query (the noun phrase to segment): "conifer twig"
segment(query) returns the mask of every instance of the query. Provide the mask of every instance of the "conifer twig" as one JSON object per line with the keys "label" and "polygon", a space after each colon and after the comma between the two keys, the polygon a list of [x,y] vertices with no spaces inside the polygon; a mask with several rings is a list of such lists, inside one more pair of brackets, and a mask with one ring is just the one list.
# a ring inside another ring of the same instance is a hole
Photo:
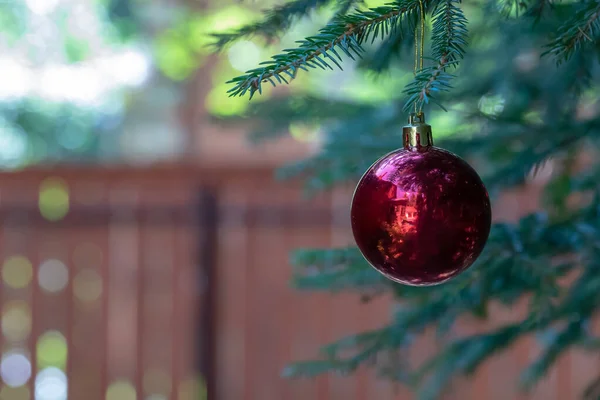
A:
{"label": "conifer twig", "polygon": [[268,40],[275,38],[281,32],[289,28],[294,19],[305,15],[313,10],[328,4],[332,0],[295,0],[284,4],[276,6],[269,10],[265,11],[265,17],[260,21],[240,28],[232,32],[224,33],[217,33],[212,35],[216,40],[212,45],[218,49],[222,49],[227,45],[242,38],[257,35],[261,35]]}
{"label": "conifer twig", "polygon": [[571,19],[567,20],[559,29],[555,39],[546,46],[548,49],[543,55],[552,54],[556,59],[557,64],[567,61],[572,56],[574,52],[582,47],[586,41],[593,42],[596,35],[600,30],[600,3],[596,2],[589,2],[584,5],[583,9],[578,10]]}
{"label": "conifer twig", "polygon": [[445,71],[450,67],[457,67],[465,52],[464,48],[467,44],[467,20],[462,11],[456,4],[461,0],[445,0],[440,2],[434,11],[432,38],[432,55],[437,64],[433,67],[429,67],[419,71],[412,82],[406,86],[404,91],[409,97],[404,107],[405,112],[409,110],[416,104],[417,108],[421,109],[423,105],[433,101],[445,110],[435,97],[436,93],[447,90],[451,88],[450,81],[453,76]]}
{"label": "conifer twig", "polygon": [[299,41],[300,45],[293,49],[287,49],[281,54],[273,56],[272,60],[262,63],[265,67],[250,70],[245,75],[235,78],[228,82],[236,85],[229,90],[230,96],[242,96],[249,92],[251,99],[255,92],[262,92],[262,83],[268,81],[274,86],[283,82],[289,83],[287,78],[294,79],[300,69],[308,71],[307,67],[333,70],[332,63],[342,70],[341,63],[342,59],[336,48],[352,59],[356,56],[361,57],[362,44],[369,39],[373,41],[378,37],[384,37],[397,30],[403,17],[417,9],[419,3],[415,0],[402,0],[397,4],[379,7],[363,11],[358,11],[350,15],[340,15],[336,17],[316,35]]}

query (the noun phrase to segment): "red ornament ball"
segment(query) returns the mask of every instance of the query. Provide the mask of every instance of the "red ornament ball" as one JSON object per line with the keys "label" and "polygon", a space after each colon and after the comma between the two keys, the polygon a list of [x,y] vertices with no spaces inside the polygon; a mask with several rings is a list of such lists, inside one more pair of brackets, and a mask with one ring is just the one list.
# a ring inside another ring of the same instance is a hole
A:
{"label": "red ornament ball", "polygon": [[408,285],[421,286],[435,285],[448,280],[470,267],[484,248],[491,226],[491,207],[487,190],[475,170],[463,160],[452,153],[433,146],[430,129],[426,137],[418,138],[420,129],[405,131],[404,139],[405,147],[386,155],[374,163],[362,177],[354,193],[351,211],[351,221],[354,238],[360,250],[368,262],[376,269],[391,280]]}

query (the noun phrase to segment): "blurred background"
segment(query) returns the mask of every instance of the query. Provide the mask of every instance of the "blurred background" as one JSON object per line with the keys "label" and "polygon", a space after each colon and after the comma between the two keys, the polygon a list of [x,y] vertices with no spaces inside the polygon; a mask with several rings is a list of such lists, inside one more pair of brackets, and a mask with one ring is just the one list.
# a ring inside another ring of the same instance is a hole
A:
{"label": "blurred background", "polygon": [[[248,100],[227,98],[225,81],[270,51],[245,41],[237,54],[210,55],[208,33],[239,26],[260,15],[255,5],[235,1],[117,0],[10,0],[0,2],[0,205],[1,324],[0,399],[161,400],[214,398],[219,385],[222,399],[244,399],[245,382],[254,374],[276,387],[280,369],[292,354],[282,346],[272,347],[298,313],[311,307],[298,301],[295,312],[281,295],[287,296],[287,250],[299,243],[325,245],[328,233],[318,211],[301,206],[297,188],[280,187],[273,180],[273,167],[282,161],[304,155],[310,148],[307,129],[264,147],[248,145],[243,126],[223,128],[209,114],[228,116],[244,113]],[[295,355],[311,350],[314,342],[299,333]]]}
{"label": "blurred background", "polygon": [[[309,120],[285,126],[285,134],[267,143],[251,144],[247,139],[249,120],[234,121],[250,107],[247,98],[227,98],[225,82],[327,22],[327,14],[301,20],[275,45],[242,40],[220,55],[211,54],[209,33],[225,31],[257,19],[272,1],[172,0],[4,0],[0,2],[0,182],[1,337],[0,400],[190,400],[195,399],[254,400],[409,398],[403,388],[377,379],[364,370],[351,377],[320,377],[314,380],[283,380],[280,374],[288,362],[313,357],[322,343],[379,325],[388,319],[390,299],[383,297],[364,306],[356,295],[300,294],[289,287],[288,251],[300,247],[325,247],[350,244],[348,210],[351,191],[342,189],[306,199],[298,181],[278,182],[273,177],[276,166],[313,154],[320,146],[319,126]],[[317,90],[331,97],[379,102],[401,90],[412,74],[411,70],[377,81],[349,67],[343,71],[300,75],[296,83],[279,91]],[[475,381],[462,389],[480,399],[518,399],[498,390],[516,377],[515,367],[531,359],[536,344],[525,345],[488,363]],[[527,189],[504,194],[495,218],[513,220],[536,207],[536,182],[532,180]],[[586,383],[586,377],[561,363],[534,395],[541,399],[558,399],[565,376]],[[426,338],[414,344],[410,357],[425,358],[434,351],[435,342]],[[501,100],[485,99],[482,108],[502,107]],[[268,91],[255,102],[265,101],[274,94]],[[460,397],[460,381],[453,395]],[[544,170],[535,179],[544,180]]]}

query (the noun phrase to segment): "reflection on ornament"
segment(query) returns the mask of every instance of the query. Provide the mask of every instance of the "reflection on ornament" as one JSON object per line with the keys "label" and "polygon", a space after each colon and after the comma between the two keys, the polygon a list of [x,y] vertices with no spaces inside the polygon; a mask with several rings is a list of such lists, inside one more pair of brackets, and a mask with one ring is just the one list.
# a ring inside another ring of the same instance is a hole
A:
{"label": "reflection on ornament", "polygon": [[383,157],[372,165],[362,177],[356,189],[352,203],[351,218],[353,232],[357,245],[368,262],[379,271],[392,280],[409,285],[422,286],[438,284],[450,279],[471,266],[484,248],[491,226],[491,208],[488,194],[478,174],[463,160],[450,152],[433,146],[431,127],[425,123],[423,117],[417,123],[413,114],[408,126],[403,129],[404,148],[395,151]]}

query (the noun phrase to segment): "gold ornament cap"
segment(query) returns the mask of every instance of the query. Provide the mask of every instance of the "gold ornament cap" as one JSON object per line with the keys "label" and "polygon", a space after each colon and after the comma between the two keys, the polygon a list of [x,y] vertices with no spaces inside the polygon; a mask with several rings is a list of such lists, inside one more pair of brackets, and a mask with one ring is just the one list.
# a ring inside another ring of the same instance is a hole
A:
{"label": "gold ornament cap", "polygon": [[432,128],[425,121],[425,115],[422,111],[418,113],[411,113],[407,125],[403,127],[403,145],[405,149],[412,151],[418,151],[425,148],[433,146]]}

